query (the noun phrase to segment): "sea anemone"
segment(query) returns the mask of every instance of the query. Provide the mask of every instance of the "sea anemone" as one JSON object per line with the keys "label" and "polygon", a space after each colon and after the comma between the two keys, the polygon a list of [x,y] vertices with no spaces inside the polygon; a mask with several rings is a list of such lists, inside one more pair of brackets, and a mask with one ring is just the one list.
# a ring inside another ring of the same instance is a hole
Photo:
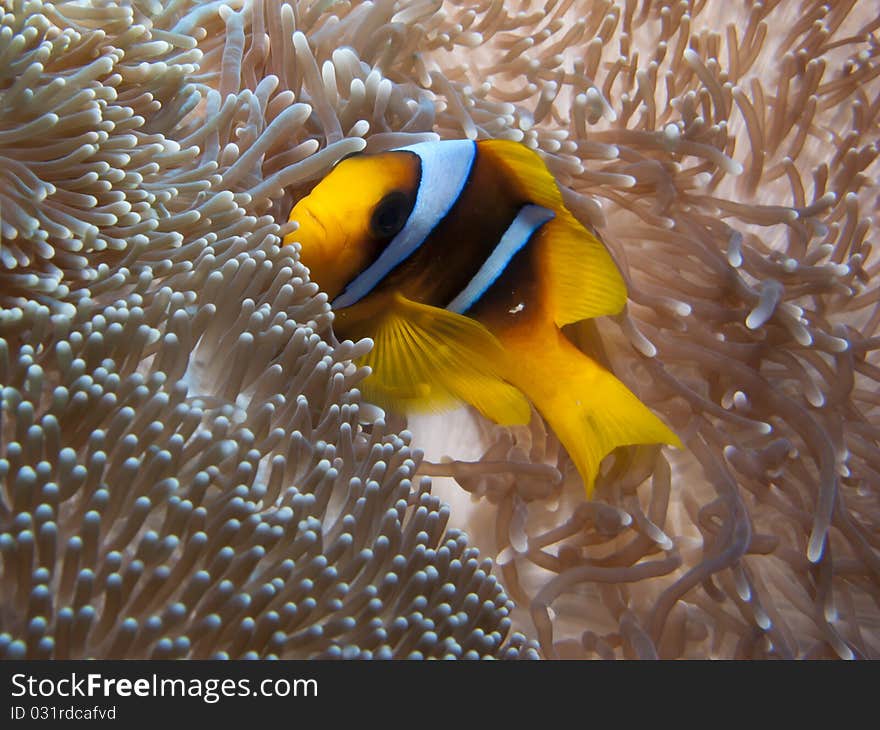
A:
{"label": "sea anemone", "polygon": [[[13,657],[146,656],[536,656],[535,638],[544,657],[880,657],[878,338],[880,307],[870,240],[877,207],[880,24],[864,5],[791,0],[761,3],[651,2],[413,2],[63,2],[4,0],[0,37],[0,371],[4,402],[0,427],[0,654]],[[536,415],[528,427],[502,429],[463,413],[410,424],[361,402],[355,360],[370,344],[337,341],[329,306],[290,247],[280,247],[290,206],[342,156],[435,138],[513,138],[541,152],[573,212],[603,238],[629,282],[626,313],[571,332],[675,428],[687,447],[682,453],[643,447],[615,451],[588,502],[567,457]],[[480,437],[463,450],[435,435],[455,418]],[[490,575],[495,561],[513,602]]]}
{"label": "sea anemone", "polygon": [[[365,144],[360,137],[342,139],[318,153],[311,107],[262,69],[253,89],[239,87],[253,76],[234,56],[243,15],[220,6],[184,8],[173,21],[159,5],[151,18],[138,6],[20,3],[3,16],[3,90],[4,258],[0,380],[3,390],[0,650],[6,657],[530,657],[536,652],[521,634],[510,634],[510,601],[461,531],[447,526],[449,510],[430,494],[430,480],[418,477],[408,433],[390,433],[375,408],[360,408],[357,385],[365,373],[351,364],[370,344],[329,340],[330,309],[290,248],[280,247],[281,228],[266,211],[270,196]],[[199,18],[221,23],[220,12],[230,27],[217,76],[187,30]]]}

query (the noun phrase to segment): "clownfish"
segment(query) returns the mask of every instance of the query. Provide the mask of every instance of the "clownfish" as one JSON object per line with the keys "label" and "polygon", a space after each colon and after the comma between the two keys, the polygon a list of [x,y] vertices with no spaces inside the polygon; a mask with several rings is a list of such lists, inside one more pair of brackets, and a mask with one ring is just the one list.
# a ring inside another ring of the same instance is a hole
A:
{"label": "clownfish", "polygon": [[422,142],[382,153],[352,155],[340,161],[289,213],[300,226],[283,241],[301,245],[301,260],[328,298],[335,313],[334,328],[340,338],[372,338],[375,347],[358,363],[372,368],[362,387],[366,399],[393,411],[440,410],[463,400],[500,425],[527,424],[531,417],[530,401],[547,421],[574,462],[590,497],[601,460],[619,445],[659,443],[682,447],[679,438],[610,372],[572,344],[560,330],[564,325],[621,311],[627,296],[624,280],[604,245],[568,212],[554,178],[536,152],[516,142],[500,140]]}

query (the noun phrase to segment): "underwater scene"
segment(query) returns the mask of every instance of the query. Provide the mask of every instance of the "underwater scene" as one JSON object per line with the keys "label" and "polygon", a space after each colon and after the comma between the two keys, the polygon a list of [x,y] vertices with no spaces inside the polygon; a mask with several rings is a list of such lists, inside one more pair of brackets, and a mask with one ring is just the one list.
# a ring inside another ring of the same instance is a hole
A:
{"label": "underwater scene", "polygon": [[880,278],[874,246],[880,198],[880,22],[873,2],[672,0],[371,0],[0,0],[0,659],[880,659]]}

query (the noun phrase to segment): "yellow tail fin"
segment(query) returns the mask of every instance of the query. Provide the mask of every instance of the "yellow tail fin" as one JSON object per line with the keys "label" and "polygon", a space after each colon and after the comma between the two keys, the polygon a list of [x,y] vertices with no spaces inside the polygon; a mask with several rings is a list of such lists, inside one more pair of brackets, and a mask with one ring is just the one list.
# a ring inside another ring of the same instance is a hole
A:
{"label": "yellow tail fin", "polygon": [[618,446],[637,444],[663,443],[681,447],[680,439],[656,416],[617,378],[571,344],[557,328],[550,326],[541,334],[539,328],[502,333],[500,340],[511,356],[507,379],[521,390],[533,403],[552,428],[574,462],[584,482],[587,498],[591,496],[601,460]]}

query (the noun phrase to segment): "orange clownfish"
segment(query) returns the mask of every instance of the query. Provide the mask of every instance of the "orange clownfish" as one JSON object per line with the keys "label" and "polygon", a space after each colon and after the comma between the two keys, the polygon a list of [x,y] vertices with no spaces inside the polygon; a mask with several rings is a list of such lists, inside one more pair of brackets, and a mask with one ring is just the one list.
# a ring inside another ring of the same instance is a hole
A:
{"label": "orange clownfish", "polygon": [[362,386],[367,399],[393,411],[439,409],[464,400],[494,422],[506,425],[529,423],[532,401],[573,459],[590,496],[601,460],[619,445],[655,443],[682,446],[677,436],[608,371],[573,345],[559,329],[568,323],[620,312],[627,297],[624,281],[604,245],[575,219],[565,206],[555,181],[537,153],[518,143],[500,140],[422,142],[384,153],[355,155],[342,160],[289,214],[300,226],[284,243],[300,242],[302,259],[313,279],[327,294],[336,313],[334,328],[341,338],[372,338],[375,347],[360,362],[373,370]]}

